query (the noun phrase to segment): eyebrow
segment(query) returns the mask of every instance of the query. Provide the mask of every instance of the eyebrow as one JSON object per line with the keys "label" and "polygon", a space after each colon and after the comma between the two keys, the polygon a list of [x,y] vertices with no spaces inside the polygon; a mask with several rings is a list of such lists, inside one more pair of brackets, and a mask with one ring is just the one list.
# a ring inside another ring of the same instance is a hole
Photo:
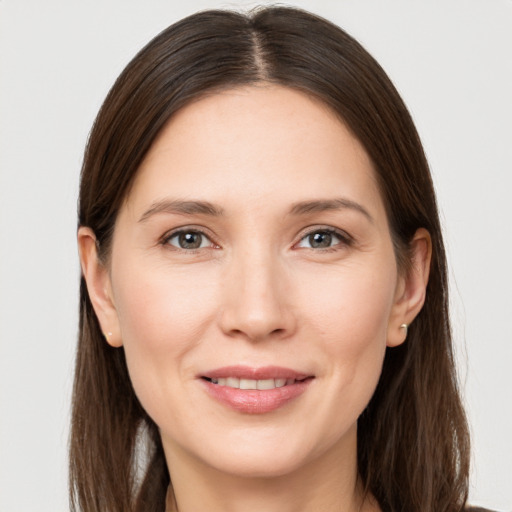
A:
{"label": "eyebrow", "polygon": [[196,214],[212,216],[220,216],[223,214],[223,210],[209,202],[205,201],[193,201],[174,199],[176,200],[164,199],[153,203],[143,214],[139,220],[139,222],[143,222],[153,215],[160,213],[188,215],[192,215]]}
{"label": "eyebrow", "polygon": [[[152,216],[159,213],[163,213],[183,215],[192,215],[197,214],[218,217],[223,215],[223,209],[207,201],[196,201],[173,199],[164,199],[153,203],[143,214],[138,222],[144,222]],[[334,199],[323,199],[306,201],[295,203],[290,210],[290,214],[296,216],[319,212],[340,210],[345,209],[351,209],[363,214],[371,223],[375,222],[370,214],[363,206],[356,202],[345,198],[336,198]]]}
{"label": "eyebrow", "polygon": [[308,201],[305,201],[294,204],[290,212],[293,215],[302,215],[319,212],[340,210],[345,209],[349,209],[354,210],[362,214],[372,223],[374,223],[374,219],[367,210],[360,204],[354,201],[344,198],[336,198],[334,199],[324,199]]}

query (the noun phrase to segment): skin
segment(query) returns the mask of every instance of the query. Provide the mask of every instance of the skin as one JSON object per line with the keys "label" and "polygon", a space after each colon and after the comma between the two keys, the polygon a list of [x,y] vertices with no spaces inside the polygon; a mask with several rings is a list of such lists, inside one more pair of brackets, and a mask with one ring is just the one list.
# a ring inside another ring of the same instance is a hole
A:
{"label": "skin", "polygon": [[[423,305],[431,252],[428,232],[419,229],[412,243],[412,270],[405,276],[397,267],[386,214],[371,161],[358,140],[322,103],[292,89],[264,84],[210,95],[185,107],[171,119],[148,152],[116,221],[110,262],[106,267],[97,260],[94,233],[88,228],[79,228],[79,240],[82,268],[98,318],[111,346],[124,347],[133,386],[142,404],[159,427],[179,512],[200,510],[244,512],[249,511],[380,510],[370,497],[363,498],[357,476],[357,419],[370,400],[380,376],[385,349],[404,343],[406,333],[399,325],[411,323]],[[199,376],[210,369],[239,364],[255,367],[281,365],[314,376],[305,393],[278,409],[264,414],[243,414],[209,397]],[[219,216],[201,211],[151,211],[157,202],[170,200],[207,201],[223,212]],[[173,229],[204,231],[201,247],[193,250],[181,247]],[[343,207],[293,212],[298,202],[344,199]],[[312,246],[312,232],[327,242],[325,247]],[[335,230],[330,239],[325,229]]]}

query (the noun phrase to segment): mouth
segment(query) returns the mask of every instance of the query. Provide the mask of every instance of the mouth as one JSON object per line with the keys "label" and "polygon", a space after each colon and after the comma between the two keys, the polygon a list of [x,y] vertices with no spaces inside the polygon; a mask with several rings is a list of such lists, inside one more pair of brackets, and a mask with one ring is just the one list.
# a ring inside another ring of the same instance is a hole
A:
{"label": "mouth", "polygon": [[234,389],[249,390],[261,390],[261,391],[284,387],[293,385],[298,382],[303,382],[311,377],[306,377],[301,379],[285,378],[255,379],[247,379],[235,377],[227,377],[215,378],[201,377],[205,380],[220,386],[226,386]]}
{"label": "mouth", "polygon": [[253,368],[242,366],[233,366],[216,369],[199,376],[208,394],[218,402],[238,412],[250,414],[260,414],[270,412],[282,407],[301,395],[309,388],[309,384],[314,380],[314,375],[309,375],[289,369],[280,367],[271,367]]}

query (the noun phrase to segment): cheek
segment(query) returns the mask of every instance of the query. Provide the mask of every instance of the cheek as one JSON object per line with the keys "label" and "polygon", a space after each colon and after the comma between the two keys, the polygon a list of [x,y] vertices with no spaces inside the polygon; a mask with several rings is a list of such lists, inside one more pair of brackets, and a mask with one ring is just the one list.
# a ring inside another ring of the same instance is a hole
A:
{"label": "cheek", "polygon": [[333,378],[338,388],[345,392],[348,400],[360,401],[360,406],[364,407],[371,397],[380,376],[386,345],[388,324],[393,305],[396,280],[395,266],[391,263],[389,273],[382,273],[377,265],[374,272],[369,271],[371,266],[354,266],[328,276],[315,275],[315,293],[308,295],[307,321],[320,336],[324,356],[329,358],[328,370],[329,377]]}
{"label": "cheek", "polygon": [[157,265],[153,268],[146,264],[137,265],[119,265],[120,272],[117,277],[115,301],[121,327],[124,346],[141,345],[141,349],[153,352],[166,351],[180,352],[188,349],[204,327],[206,318],[214,314],[214,307],[216,289],[214,285],[215,280],[210,272],[209,279],[201,279],[199,271],[192,277],[189,271],[180,271],[170,266]]}
{"label": "cheek", "polygon": [[337,340],[341,338],[354,346],[357,351],[359,343],[364,344],[373,340],[385,343],[387,327],[393,304],[396,282],[396,271],[394,265],[387,266],[389,272],[384,272],[376,266],[372,272],[372,265],[352,265],[352,266],[324,274],[316,273],[309,286],[304,287],[307,292],[303,299],[308,302],[309,321],[315,323],[319,331],[326,335],[326,339],[331,340],[334,344],[338,344]]}
{"label": "cheek", "polygon": [[178,388],[190,376],[186,358],[199,344],[210,324],[215,311],[215,290],[213,286],[200,286],[201,279],[191,281],[190,276],[160,268],[129,271],[137,265],[118,267],[115,301],[128,368],[134,389],[141,403],[153,419],[165,413],[166,405],[172,410],[172,397],[165,394],[165,390]]}

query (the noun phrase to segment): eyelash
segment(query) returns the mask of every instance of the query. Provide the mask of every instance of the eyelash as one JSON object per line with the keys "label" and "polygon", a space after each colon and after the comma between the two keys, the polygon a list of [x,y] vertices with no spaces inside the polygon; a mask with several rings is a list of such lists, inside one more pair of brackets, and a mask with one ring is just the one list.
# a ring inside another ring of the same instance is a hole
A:
{"label": "eyelash", "polygon": [[330,236],[338,238],[339,242],[331,246],[323,248],[302,247],[309,250],[313,250],[317,252],[333,252],[339,250],[344,247],[349,247],[353,245],[354,239],[347,233],[341,230],[335,229],[331,227],[316,227],[313,229],[309,230],[302,235],[298,243],[294,244],[294,248],[295,247],[308,238],[316,234],[326,234]]}
{"label": "eyelash", "polygon": [[[339,246],[344,247],[349,247],[353,245],[354,240],[350,235],[343,231],[335,229],[331,227],[317,227],[304,232],[301,236],[298,242],[293,245],[293,248],[302,248],[319,252],[331,252],[340,250]],[[211,237],[202,230],[197,228],[181,228],[163,236],[160,243],[165,246],[170,246],[175,250],[182,251],[193,254],[202,249],[207,248],[220,248],[211,238]],[[340,242],[324,248],[306,247],[300,247],[299,243],[316,234],[322,234],[337,238]],[[198,235],[205,238],[209,241],[208,247],[201,247],[205,240],[201,240],[200,246],[196,248],[185,248],[169,243],[173,239],[181,235]]]}
{"label": "eyelash", "polygon": [[[212,240],[210,236],[200,229],[196,228],[182,228],[168,233],[162,237],[161,244],[165,246],[171,246],[174,250],[187,252],[188,253],[195,253],[200,250],[207,247],[189,248],[185,248],[173,245],[169,242],[174,238],[178,237],[181,235],[187,235],[191,234],[198,235],[206,239],[210,242],[209,247],[212,248],[218,248],[219,246]],[[201,240],[201,245],[205,241]]]}

